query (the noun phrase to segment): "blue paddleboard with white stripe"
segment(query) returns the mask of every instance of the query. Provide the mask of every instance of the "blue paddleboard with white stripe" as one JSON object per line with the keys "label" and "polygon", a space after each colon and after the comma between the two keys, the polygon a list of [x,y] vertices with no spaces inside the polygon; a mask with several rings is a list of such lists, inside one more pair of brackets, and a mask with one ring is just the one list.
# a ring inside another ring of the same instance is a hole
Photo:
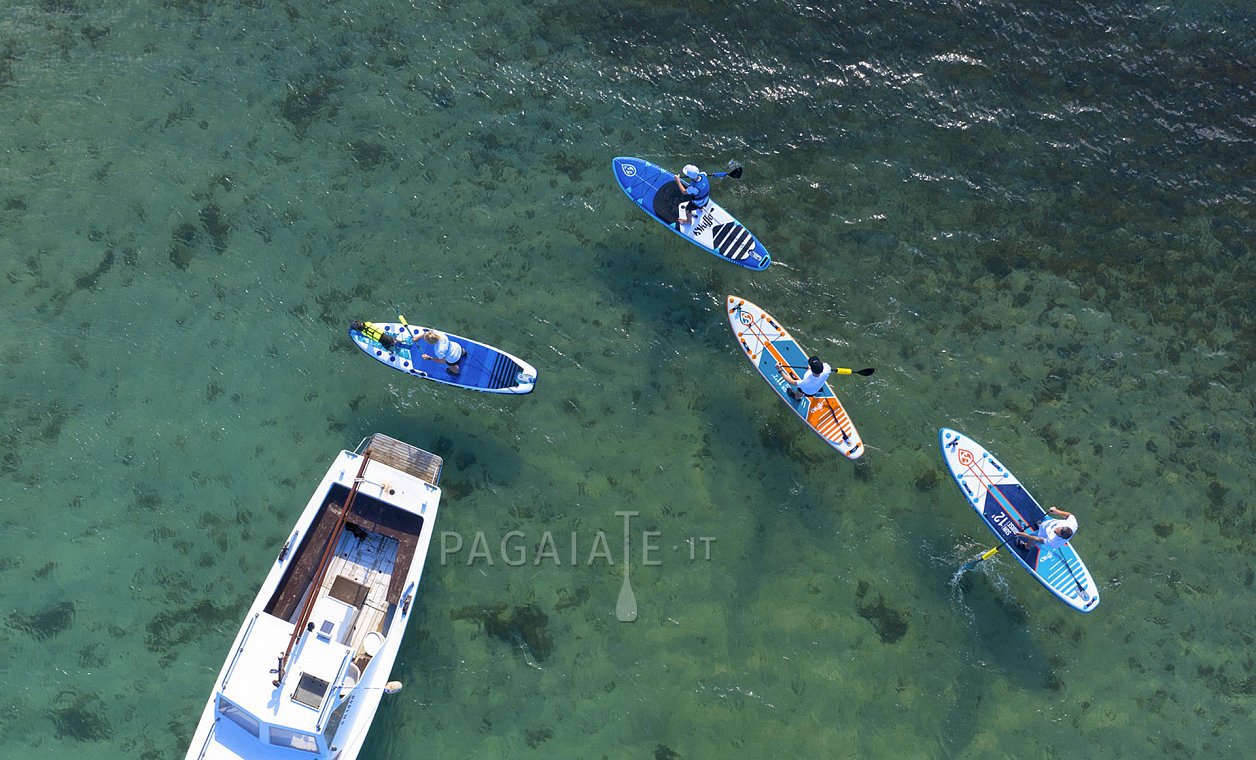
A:
{"label": "blue paddleboard with white stripe", "polygon": [[[939,442],[944,459],[960,491],[990,530],[1001,542],[1019,531],[1033,533],[1047,515],[1016,477],[982,446],[961,433],[944,427],[939,432]],[[1019,546],[1017,539],[1013,538],[1004,546],[1029,573],[1069,607],[1084,613],[1092,612],[1099,605],[1099,591],[1087,568],[1074,548],[1068,544],[1056,549],[1047,549],[1034,542],[1027,542],[1025,547]]]}
{"label": "blue paddleboard with white stripe", "polygon": [[387,348],[379,339],[364,332],[349,328],[349,338],[363,351],[379,362],[411,376],[422,378],[445,384],[489,393],[512,394],[526,394],[534,389],[537,377],[536,369],[521,359],[488,345],[450,333],[445,333],[449,339],[461,345],[465,353],[458,363],[459,374],[449,374],[448,366],[438,361],[422,358],[425,352],[430,354],[433,346],[422,339],[425,327],[408,324],[379,322],[365,324],[380,331],[395,341]]}
{"label": "blue paddleboard with white stripe", "polygon": [[653,219],[689,242],[727,261],[749,269],[759,271],[767,268],[771,262],[768,251],[742,224],[711,198],[695,221],[681,229],[677,228],[680,206],[689,199],[677,186],[674,173],[643,159],[631,157],[615,157],[612,162],[614,174],[621,188],[633,202]]}

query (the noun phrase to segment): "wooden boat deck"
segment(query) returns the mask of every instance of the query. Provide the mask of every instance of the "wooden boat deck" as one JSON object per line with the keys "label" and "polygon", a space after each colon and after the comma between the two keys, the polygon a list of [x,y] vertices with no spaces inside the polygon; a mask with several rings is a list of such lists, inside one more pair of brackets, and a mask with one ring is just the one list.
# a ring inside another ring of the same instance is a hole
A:
{"label": "wooden boat deck", "polygon": [[[306,536],[302,539],[296,553],[277,589],[265,608],[267,613],[285,620],[294,620],[337,522],[350,489],[336,483],[329,491],[319,512]],[[405,580],[414,557],[423,521],[421,516],[401,510],[359,492],[346,522],[345,535],[350,537],[360,532],[373,533],[395,540],[397,548],[391,571],[391,580],[386,595],[386,604],[393,607],[399,603]],[[336,575],[329,571],[328,576],[334,588]],[[342,593],[350,593],[342,586]]]}

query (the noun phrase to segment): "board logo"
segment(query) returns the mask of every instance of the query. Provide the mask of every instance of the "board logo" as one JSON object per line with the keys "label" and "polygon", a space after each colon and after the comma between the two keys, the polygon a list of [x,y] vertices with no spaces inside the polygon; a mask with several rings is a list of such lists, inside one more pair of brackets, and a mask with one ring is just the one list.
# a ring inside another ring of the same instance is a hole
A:
{"label": "board logo", "polygon": [[637,173],[637,170],[635,165],[624,163],[626,164],[621,164],[620,168],[623,174],[627,177],[635,177]]}
{"label": "board logo", "polygon": [[965,449],[960,449],[958,453],[958,460],[960,464],[966,467],[971,467],[975,461],[971,452]]}
{"label": "board logo", "polygon": [[748,327],[752,325],[753,320],[751,316],[747,313],[743,311],[739,311],[738,316],[738,321],[743,325]]}

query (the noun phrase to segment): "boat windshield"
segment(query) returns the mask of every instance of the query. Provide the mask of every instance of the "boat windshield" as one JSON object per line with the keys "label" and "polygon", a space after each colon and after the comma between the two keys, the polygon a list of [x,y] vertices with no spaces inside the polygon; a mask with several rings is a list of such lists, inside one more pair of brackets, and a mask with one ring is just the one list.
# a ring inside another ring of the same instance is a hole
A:
{"label": "boat windshield", "polygon": [[260,722],[254,717],[225,698],[220,697],[218,707],[220,713],[256,738],[260,738]]}
{"label": "boat windshield", "polygon": [[217,709],[219,713],[260,741],[267,741],[272,745],[284,748],[298,750],[318,755],[322,752],[316,735],[279,726],[264,724],[250,713],[223,697],[219,696]]}
{"label": "boat windshield", "polygon": [[269,726],[270,744],[281,747],[295,749],[316,754],[320,752],[316,736],[309,734],[275,726]]}

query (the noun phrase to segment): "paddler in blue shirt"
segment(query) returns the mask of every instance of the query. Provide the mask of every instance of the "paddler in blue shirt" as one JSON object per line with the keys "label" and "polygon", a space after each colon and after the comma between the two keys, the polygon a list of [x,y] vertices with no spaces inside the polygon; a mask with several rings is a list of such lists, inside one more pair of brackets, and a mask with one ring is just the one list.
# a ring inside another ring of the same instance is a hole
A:
{"label": "paddler in blue shirt", "polygon": [[[680,217],[677,223],[679,229],[692,222],[696,222],[700,213],[709,202],[711,186],[708,175],[698,169],[695,165],[689,164],[683,168],[682,173],[690,182],[687,187],[682,180],[682,175],[675,175],[675,180],[681,192],[688,196],[688,200],[680,206]],[[740,177],[740,167],[729,172],[719,172],[709,175],[710,177],[721,178],[728,176]]]}

